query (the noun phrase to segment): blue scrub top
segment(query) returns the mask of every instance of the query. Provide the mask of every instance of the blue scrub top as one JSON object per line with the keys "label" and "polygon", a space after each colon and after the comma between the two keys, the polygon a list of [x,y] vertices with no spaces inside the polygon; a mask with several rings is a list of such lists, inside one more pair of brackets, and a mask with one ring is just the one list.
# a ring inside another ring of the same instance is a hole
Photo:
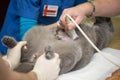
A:
{"label": "blue scrub top", "polygon": [[[20,17],[23,17],[33,19],[38,21],[38,24],[42,24],[46,25],[51,24],[59,20],[59,18],[62,12],[65,8],[68,8],[79,4],[88,1],[86,0],[11,0],[9,5],[8,10],[6,14],[6,17],[4,23],[0,32],[0,39],[4,38],[2,37],[6,35],[14,37],[17,41],[20,41],[21,40],[20,33]],[[58,12],[56,17],[44,17],[42,16],[44,5],[56,5],[60,8],[58,8]],[[0,44],[0,51],[2,54],[6,54],[7,48],[8,47],[5,47],[2,43],[1,41]]]}

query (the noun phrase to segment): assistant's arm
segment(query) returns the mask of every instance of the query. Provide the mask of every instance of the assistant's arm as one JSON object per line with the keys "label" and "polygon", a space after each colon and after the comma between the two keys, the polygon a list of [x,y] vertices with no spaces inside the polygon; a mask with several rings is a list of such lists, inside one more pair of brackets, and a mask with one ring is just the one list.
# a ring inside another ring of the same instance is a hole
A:
{"label": "assistant's arm", "polygon": [[[71,23],[69,26],[67,25],[65,20],[66,16],[66,14],[70,14],[68,15],[72,16],[72,17],[79,25],[81,22],[85,17],[90,15],[93,10],[93,6],[88,2],[85,3],[81,4],[74,7],[65,9],[62,14],[60,18],[60,24],[66,28],[64,29],[70,30],[76,27],[75,26],[75,25]],[[100,16],[107,17],[118,16],[116,15],[120,14],[120,8],[119,3],[120,5],[120,0],[92,0],[93,5],[94,3],[95,9],[93,17],[94,16]]]}
{"label": "assistant's arm", "polygon": [[19,64],[20,62],[21,54],[21,50],[22,46],[26,45],[27,42],[25,41],[22,41],[18,42],[16,46],[13,48],[9,48],[7,54],[5,58],[4,56],[4,58],[0,56],[0,80],[54,80],[58,77],[60,69],[60,62],[59,55],[56,53],[53,54],[55,55],[54,58],[50,59],[51,60],[46,59],[45,54],[41,55],[37,60],[33,69],[33,70],[28,73],[21,73],[13,71]]}
{"label": "assistant's arm", "polygon": [[11,70],[8,63],[2,59],[1,55],[0,57],[0,80],[37,80],[37,77],[35,73],[34,72],[24,73],[19,73]]}
{"label": "assistant's arm", "polygon": [[118,15],[119,13],[120,15],[120,0],[94,0],[95,8],[96,8],[95,15],[96,16],[105,16],[109,17]]}

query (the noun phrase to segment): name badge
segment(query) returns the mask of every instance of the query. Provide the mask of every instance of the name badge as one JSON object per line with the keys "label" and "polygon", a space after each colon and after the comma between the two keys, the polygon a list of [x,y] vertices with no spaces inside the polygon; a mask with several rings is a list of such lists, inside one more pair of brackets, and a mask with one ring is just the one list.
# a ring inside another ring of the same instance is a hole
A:
{"label": "name badge", "polygon": [[43,14],[43,16],[56,17],[57,15],[58,10],[58,6],[54,5],[44,5]]}

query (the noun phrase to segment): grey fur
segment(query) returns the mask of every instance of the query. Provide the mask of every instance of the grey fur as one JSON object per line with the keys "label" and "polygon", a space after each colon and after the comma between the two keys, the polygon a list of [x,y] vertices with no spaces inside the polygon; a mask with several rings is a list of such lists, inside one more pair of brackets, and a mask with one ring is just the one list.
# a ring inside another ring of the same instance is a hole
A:
{"label": "grey fur", "polygon": [[[44,53],[45,52],[44,50],[47,46],[51,46],[54,52],[59,54],[60,56],[61,62],[61,66],[60,64],[61,69],[60,74],[62,74],[70,71],[79,69],[83,67],[88,64],[95,51],[94,49],[83,36],[76,28],[76,31],[79,36],[79,38],[75,40],[70,39],[68,40],[62,40],[59,36],[57,32],[57,27],[52,28],[48,29],[43,27],[44,26],[37,26],[29,30],[26,34],[23,39],[24,40],[28,41],[27,48],[29,49],[26,51],[22,50],[22,54],[21,63],[19,67],[14,70],[22,72],[27,72],[31,70],[32,70],[33,67],[36,60],[32,59],[33,57],[33,55],[40,55]],[[97,18],[97,20],[94,26],[90,27],[85,25],[81,25],[81,27],[88,36],[99,49],[105,48],[108,43],[113,33],[113,28],[111,20],[108,18]],[[66,35],[67,35],[64,31],[63,29],[63,33]],[[60,31],[62,31],[61,29]]]}

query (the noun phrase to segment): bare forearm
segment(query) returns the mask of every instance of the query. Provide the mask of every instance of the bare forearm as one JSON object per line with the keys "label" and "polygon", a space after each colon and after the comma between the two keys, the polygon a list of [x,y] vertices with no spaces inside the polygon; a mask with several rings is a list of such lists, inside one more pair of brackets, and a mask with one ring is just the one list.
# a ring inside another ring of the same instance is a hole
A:
{"label": "bare forearm", "polygon": [[0,57],[0,80],[9,80],[9,78],[5,76],[10,76],[10,73],[9,75],[10,71],[10,68],[7,63],[7,62],[3,60],[1,56]]}
{"label": "bare forearm", "polygon": [[120,3],[120,0],[94,0],[94,2],[96,10],[94,15],[97,16],[103,16],[110,17],[115,16],[119,14],[120,14],[120,5],[119,7]]}
{"label": "bare forearm", "polygon": [[37,77],[35,73],[34,72],[24,73],[13,72],[12,71],[10,77],[12,78],[7,80],[37,80]]}
{"label": "bare forearm", "polygon": [[[21,73],[15,72],[11,70],[10,69],[10,68],[7,63],[7,62],[2,59],[0,55],[0,80],[37,80],[37,77],[35,73],[33,72],[25,73]],[[6,78],[6,76],[7,76],[7,77]]]}

